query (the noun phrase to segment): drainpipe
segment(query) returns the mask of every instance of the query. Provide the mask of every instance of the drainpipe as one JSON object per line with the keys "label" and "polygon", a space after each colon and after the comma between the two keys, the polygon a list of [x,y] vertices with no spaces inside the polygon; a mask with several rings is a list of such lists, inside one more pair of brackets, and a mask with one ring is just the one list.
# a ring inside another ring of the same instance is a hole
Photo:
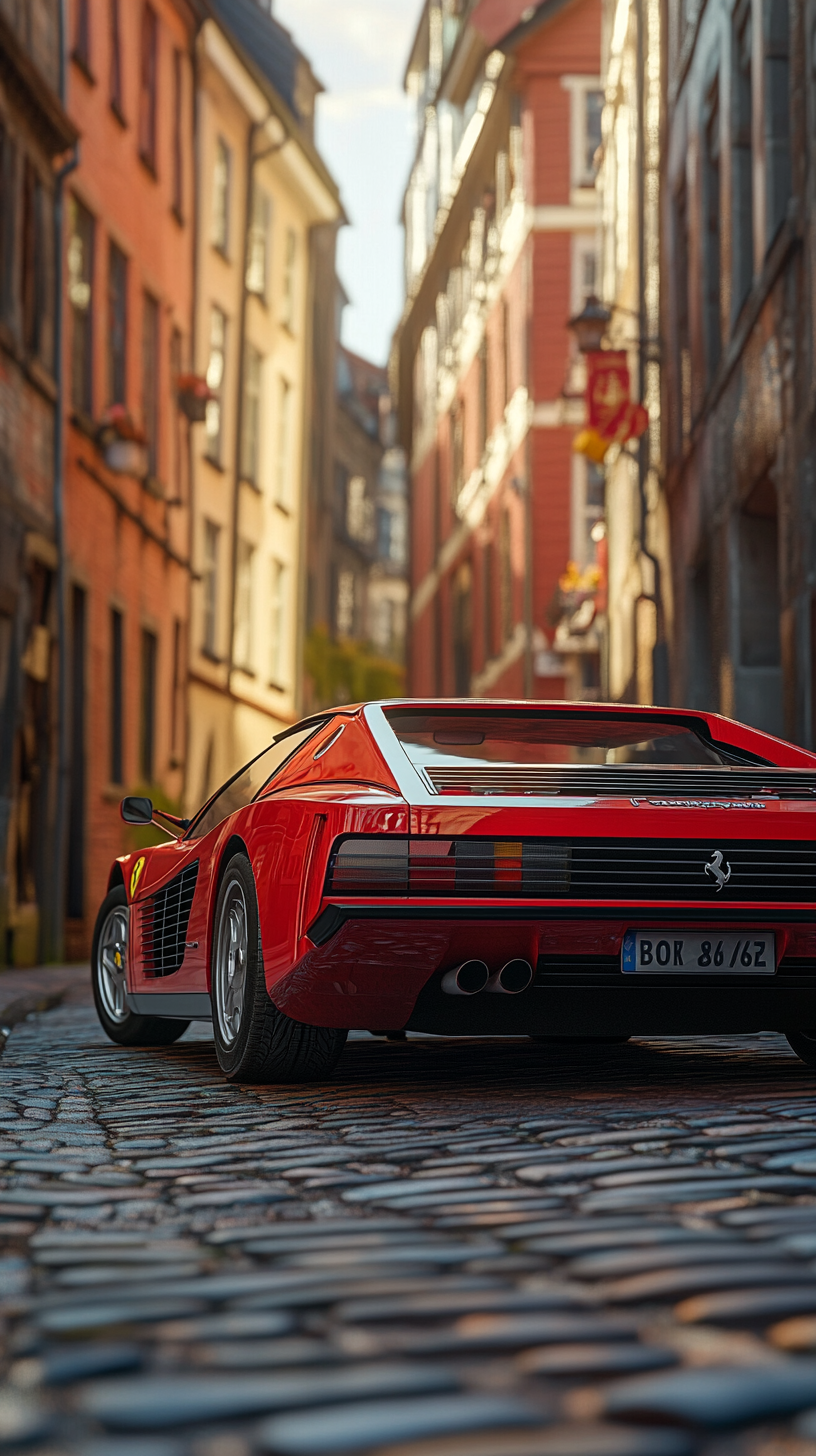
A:
{"label": "drainpipe", "polygon": [[263,122],[250,124],[247,143],[246,186],[242,257],[241,300],[239,324],[237,388],[234,462],[234,483],[232,509],[231,572],[228,666],[227,671],[227,688],[230,695],[234,670],[235,616],[237,585],[238,535],[241,476],[247,307],[249,296],[247,285],[248,249],[252,215],[254,166],[260,161],[282,149],[290,138],[285,134],[280,142],[274,143],[259,153],[255,154],[255,141],[275,115],[271,108]]}
{"label": "drainpipe", "polygon": [[[645,115],[645,0],[635,0],[637,39],[636,74],[637,80],[637,139],[638,157],[637,180],[638,242],[638,300],[640,341],[638,399],[643,404],[645,393],[646,352],[648,345],[648,320],[646,311],[645,212],[645,173],[646,151]],[[658,557],[647,548],[648,509],[646,488],[649,471],[649,430],[638,441],[638,475],[640,552],[652,565],[654,580],[653,600],[656,608],[656,639],[653,651],[652,697],[657,705],[669,705],[668,657],[662,596],[661,567]]]}
{"label": "drainpipe", "polygon": [[[65,429],[64,424],[64,247],[64,180],[79,164],[79,143],[71,156],[59,170],[55,179],[54,210],[55,307],[54,312],[54,372],[56,395],[53,447],[53,502],[55,541],[58,555],[57,574],[58,723],[57,730],[57,769],[52,857],[52,883],[49,910],[40,938],[43,958],[61,960],[64,954],[64,925],[67,807],[70,777],[69,678],[67,631],[67,579],[64,484]],[[59,0],[59,95],[64,106],[66,99],[66,0]]]}

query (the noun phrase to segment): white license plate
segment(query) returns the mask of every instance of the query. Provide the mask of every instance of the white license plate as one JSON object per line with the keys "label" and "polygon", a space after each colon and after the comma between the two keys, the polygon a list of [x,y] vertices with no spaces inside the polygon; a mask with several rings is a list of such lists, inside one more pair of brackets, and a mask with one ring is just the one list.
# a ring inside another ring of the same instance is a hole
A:
{"label": "white license plate", "polygon": [[752,930],[744,933],[704,931],[698,934],[659,929],[655,930],[627,930],[623,941],[621,969],[626,974],[740,974],[775,974],[775,934]]}

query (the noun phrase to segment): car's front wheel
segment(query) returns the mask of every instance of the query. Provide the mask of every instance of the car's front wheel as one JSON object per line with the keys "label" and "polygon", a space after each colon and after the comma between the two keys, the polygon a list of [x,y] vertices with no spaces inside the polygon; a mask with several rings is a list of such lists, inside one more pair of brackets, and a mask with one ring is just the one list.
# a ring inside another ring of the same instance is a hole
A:
{"label": "car's front wheel", "polygon": [[110,891],[103,902],[96,921],[92,944],[92,987],[98,1017],[107,1036],[119,1045],[148,1047],[169,1045],[178,1040],[189,1025],[189,1021],[138,1015],[129,1010],[126,994],[126,969],[130,911],[124,886],[120,885]]}
{"label": "car's front wheel", "polygon": [[788,1043],[799,1058],[809,1066],[816,1066],[816,1029],[807,1031],[793,1031],[785,1033]]}
{"label": "car's front wheel", "polygon": [[232,1080],[253,1083],[297,1082],[315,1080],[329,1075],[337,1063],[348,1035],[345,1030],[309,1026],[291,1019],[273,1005],[266,987],[261,949],[257,899],[250,861],[242,851],[232,856],[225,869],[217,898],[211,954],[211,994],[216,1052],[221,1070]]}

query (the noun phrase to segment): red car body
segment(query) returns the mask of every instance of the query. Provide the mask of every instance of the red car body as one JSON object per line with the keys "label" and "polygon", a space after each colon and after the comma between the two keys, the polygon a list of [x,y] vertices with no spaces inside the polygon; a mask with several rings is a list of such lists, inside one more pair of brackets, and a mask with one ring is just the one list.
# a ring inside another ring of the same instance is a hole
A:
{"label": "red car body", "polygon": [[[127,1003],[137,1014],[190,1018],[209,1017],[213,920],[220,873],[235,848],[245,848],[255,877],[265,984],[277,1009],[314,1027],[410,1029],[452,1035],[607,1036],[795,1031],[816,1027],[816,755],[713,714],[674,709],[554,703],[411,702],[339,708],[300,726],[311,730],[256,797],[201,834],[195,820],[183,838],[117,859],[108,886],[125,885],[130,909]],[[559,716],[625,733],[628,721],[655,725],[655,732],[691,731],[730,756],[727,766],[518,766],[517,773],[457,765],[427,771],[410,759],[389,723],[395,713],[478,722],[495,712],[545,718],[557,736]],[[724,965],[625,973],[624,938],[639,930],[708,937],[736,933],[752,956],[752,944],[775,945],[775,971]],[[485,962],[491,976],[516,957],[533,967],[533,981],[518,995],[449,995],[441,985],[447,972],[473,959]]]}

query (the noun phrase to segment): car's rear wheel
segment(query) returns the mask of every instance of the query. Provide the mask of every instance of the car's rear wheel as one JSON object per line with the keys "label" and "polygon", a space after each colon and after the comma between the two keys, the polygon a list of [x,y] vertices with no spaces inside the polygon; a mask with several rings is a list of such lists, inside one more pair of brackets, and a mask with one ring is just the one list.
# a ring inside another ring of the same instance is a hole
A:
{"label": "car's rear wheel", "polygon": [[785,1033],[788,1043],[799,1058],[809,1066],[816,1066],[816,1030],[810,1030],[805,1032],[799,1031]]}
{"label": "car's rear wheel", "polygon": [[257,898],[251,866],[246,854],[238,852],[229,861],[223,874],[217,900],[212,943],[211,988],[214,1039],[219,1066],[229,1079],[251,1083],[297,1082],[319,1079],[329,1075],[337,1063],[348,1035],[345,1030],[309,1026],[293,1020],[275,1007],[266,988],[261,947]]}
{"label": "car's rear wheel", "polygon": [[124,886],[120,885],[111,890],[103,902],[96,921],[92,945],[92,987],[98,1017],[107,1036],[119,1045],[148,1047],[169,1045],[178,1040],[189,1025],[189,1021],[138,1015],[129,1010],[126,995],[126,969],[130,911]]}

